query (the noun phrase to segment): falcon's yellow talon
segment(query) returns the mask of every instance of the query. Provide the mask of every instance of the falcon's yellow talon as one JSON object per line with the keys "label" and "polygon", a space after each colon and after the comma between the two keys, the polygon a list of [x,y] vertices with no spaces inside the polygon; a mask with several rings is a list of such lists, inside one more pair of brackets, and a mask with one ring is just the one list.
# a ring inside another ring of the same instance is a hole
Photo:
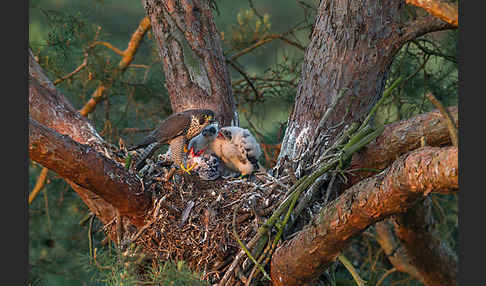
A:
{"label": "falcon's yellow talon", "polygon": [[197,166],[197,163],[194,163],[191,167],[187,168],[182,164],[184,163],[181,163],[180,166],[181,169],[190,175],[192,174],[189,172]]}
{"label": "falcon's yellow talon", "polygon": [[187,168],[186,170],[186,168],[181,162],[180,167],[182,170],[190,175],[191,174]]}
{"label": "falcon's yellow talon", "polygon": [[197,165],[197,163],[194,163],[192,166],[187,169],[187,171],[190,171],[194,169]]}

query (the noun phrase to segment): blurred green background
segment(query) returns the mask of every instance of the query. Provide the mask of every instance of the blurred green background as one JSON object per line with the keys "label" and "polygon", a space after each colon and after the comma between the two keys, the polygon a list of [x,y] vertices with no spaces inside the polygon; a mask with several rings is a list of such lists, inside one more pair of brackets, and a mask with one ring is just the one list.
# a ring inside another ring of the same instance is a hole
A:
{"label": "blurred green background", "polygon": [[[93,220],[93,247],[98,248],[100,260],[112,270],[101,269],[90,262],[87,217],[89,211],[69,185],[50,171],[46,185],[29,206],[29,285],[121,285],[120,279],[130,284],[123,271],[115,267],[121,258],[110,244],[101,244],[104,237],[99,220]],[[83,61],[85,44],[95,39],[108,42],[123,51],[145,13],[140,1],[120,0],[106,1],[30,0],[29,5],[29,45],[50,78],[54,80],[72,72]],[[240,125],[257,133],[260,141],[270,145],[280,143],[294,99],[304,52],[279,40],[274,40],[239,58],[237,63],[254,81],[255,86],[264,93],[263,100],[256,100],[253,92],[235,69],[229,67],[240,117]],[[427,36],[404,47],[392,65],[389,82],[400,76],[413,76],[394,92],[386,104],[381,108],[376,120],[387,124],[434,108],[423,95],[430,90],[445,106],[458,105],[457,31],[446,31]],[[121,138],[129,145],[147,133],[141,132],[130,132],[129,127],[147,131],[171,113],[170,106],[164,84],[164,76],[153,39],[146,36],[132,63],[147,65],[147,69],[129,68],[109,91],[108,99],[102,102],[89,117],[103,137],[114,144]],[[226,56],[230,56],[242,48],[247,47],[265,35],[283,33],[297,27],[305,27],[313,22],[314,13],[312,7],[317,7],[319,1],[262,0],[252,2],[262,18],[255,14],[247,1],[216,1],[219,13],[214,13],[217,26],[224,35],[223,48]],[[77,109],[81,108],[101,81],[105,80],[120,60],[120,56],[100,46],[90,55],[87,68],[72,78],[57,85]],[[453,247],[457,247],[457,196],[441,196],[440,205],[448,211],[442,214],[438,209],[441,231]],[[309,40],[309,26],[287,37],[305,47]],[[29,192],[33,189],[42,167],[32,162],[29,168]],[[361,263],[366,278],[380,277],[386,269],[366,267]],[[335,273],[342,286],[346,285],[349,274],[338,266]],[[450,56],[428,56],[419,46]],[[386,280],[398,281],[408,276],[397,272]],[[361,249],[365,243],[358,239],[353,247]],[[375,254],[379,249],[376,243],[371,242]],[[359,266],[361,262],[357,256],[355,260]]]}

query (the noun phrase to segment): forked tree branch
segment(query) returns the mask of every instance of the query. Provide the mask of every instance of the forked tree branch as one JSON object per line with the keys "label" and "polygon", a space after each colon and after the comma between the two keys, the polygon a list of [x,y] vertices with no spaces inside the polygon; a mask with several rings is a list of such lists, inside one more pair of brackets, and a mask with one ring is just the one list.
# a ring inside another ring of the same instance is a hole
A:
{"label": "forked tree branch", "polygon": [[402,35],[398,39],[396,43],[397,45],[401,46],[407,42],[429,33],[439,31],[458,28],[450,24],[445,22],[431,15],[427,15],[403,24]]}
{"label": "forked tree branch", "polygon": [[322,273],[352,239],[372,224],[388,217],[393,214],[405,212],[422,196],[432,191],[447,193],[458,188],[458,149],[454,147],[424,147],[406,154],[398,159],[387,169],[380,174],[362,181],[345,191],[342,195],[325,207],[310,225],[277,249],[272,258],[271,273],[273,285],[301,285],[315,278]]}
{"label": "forked tree branch", "polygon": [[73,140],[83,144],[88,144],[98,151],[102,151],[107,145],[91,124],[88,119],[80,115],[65,97],[52,83],[47,77],[40,66],[35,60],[31,51],[29,49],[29,116],[47,127],[51,128],[61,134],[70,136]]}

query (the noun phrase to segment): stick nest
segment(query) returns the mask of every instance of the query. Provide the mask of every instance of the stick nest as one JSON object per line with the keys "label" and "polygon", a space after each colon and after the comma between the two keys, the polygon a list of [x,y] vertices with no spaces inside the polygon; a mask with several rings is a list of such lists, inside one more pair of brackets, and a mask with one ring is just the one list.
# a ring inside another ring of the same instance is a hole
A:
{"label": "stick nest", "polygon": [[212,282],[217,282],[233,260],[235,255],[241,248],[233,234],[233,215],[236,211],[236,230],[241,240],[246,244],[255,235],[258,228],[270,216],[277,205],[282,191],[275,188],[275,183],[267,173],[256,173],[248,179],[225,179],[221,178],[211,181],[203,181],[195,174],[191,175],[177,171],[169,182],[161,181],[170,168],[162,163],[157,162],[152,170],[153,175],[145,175],[143,179],[145,192],[151,192],[153,199],[153,207],[146,217],[146,225],[130,234],[130,242],[137,244],[150,256],[159,260],[185,261],[192,270],[200,273],[203,279]]}

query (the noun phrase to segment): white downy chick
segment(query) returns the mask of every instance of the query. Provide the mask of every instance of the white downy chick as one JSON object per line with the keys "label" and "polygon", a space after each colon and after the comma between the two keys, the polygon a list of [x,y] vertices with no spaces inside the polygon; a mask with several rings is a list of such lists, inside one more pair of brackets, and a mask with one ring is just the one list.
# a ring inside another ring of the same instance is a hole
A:
{"label": "white downy chick", "polygon": [[259,169],[258,160],[262,153],[260,146],[249,130],[234,126],[220,128],[217,137],[210,143],[210,148],[225,164],[229,168],[239,172],[243,175],[248,175]]}

